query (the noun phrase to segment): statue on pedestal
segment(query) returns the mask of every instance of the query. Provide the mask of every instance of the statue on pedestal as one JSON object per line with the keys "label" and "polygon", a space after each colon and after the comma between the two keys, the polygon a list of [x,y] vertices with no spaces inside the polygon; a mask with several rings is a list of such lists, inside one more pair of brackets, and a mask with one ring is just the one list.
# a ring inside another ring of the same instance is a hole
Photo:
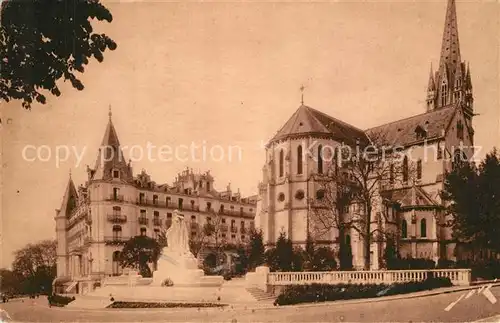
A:
{"label": "statue on pedestal", "polygon": [[175,252],[181,254],[190,254],[189,243],[189,231],[185,220],[184,215],[180,214],[178,210],[175,210],[173,219],[171,227],[166,232],[167,245],[166,249],[171,252]]}

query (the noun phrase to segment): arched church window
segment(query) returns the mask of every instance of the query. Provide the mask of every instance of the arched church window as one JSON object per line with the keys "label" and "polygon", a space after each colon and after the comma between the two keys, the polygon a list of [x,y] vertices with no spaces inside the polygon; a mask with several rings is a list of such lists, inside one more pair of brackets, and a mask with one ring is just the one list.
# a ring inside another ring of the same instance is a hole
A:
{"label": "arched church window", "polygon": [[303,172],[303,159],[302,146],[299,145],[297,149],[297,174],[302,174]]}
{"label": "arched church window", "polygon": [[407,222],[406,220],[402,220],[401,227],[401,237],[403,238],[407,238]]}
{"label": "arched church window", "polygon": [[463,141],[464,135],[464,128],[463,124],[461,120],[460,119],[457,123],[457,137],[458,139],[462,139]]}
{"label": "arched church window", "polygon": [[446,105],[447,91],[447,85],[445,84],[443,84],[441,88],[441,104],[442,106]]}
{"label": "arched church window", "polygon": [[278,201],[283,202],[285,199],[285,194],[283,193],[279,193],[278,197]]}
{"label": "arched church window", "polygon": [[422,177],[422,160],[419,159],[417,162],[417,179],[421,179]]}
{"label": "arched church window", "polygon": [[281,149],[279,155],[279,175],[281,178],[284,174],[284,153],[283,149]]}
{"label": "arched church window", "polygon": [[426,219],[422,219],[420,225],[421,237],[423,237],[423,238],[427,236],[426,233],[427,229],[426,224]]}
{"label": "arched church window", "polygon": [[406,155],[403,160],[403,164],[402,171],[403,181],[406,182],[408,181],[409,175],[408,157]]}
{"label": "arched church window", "polygon": [[324,146],[320,145],[318,147],[318,166],[318,173],[321,174],[323,173],[323,147]]}

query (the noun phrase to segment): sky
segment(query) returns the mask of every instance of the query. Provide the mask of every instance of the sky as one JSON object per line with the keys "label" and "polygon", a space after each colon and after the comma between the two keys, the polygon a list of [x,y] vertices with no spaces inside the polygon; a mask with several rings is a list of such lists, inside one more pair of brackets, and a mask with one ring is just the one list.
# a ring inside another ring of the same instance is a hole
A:
{"label": "sky", "polygon": [[[181,152],[182,145],[204,146],[208,152],[206,160],[200,160],[202,149],[193,157],[179,152],[180,158],[160,162],[153,147],[153,158],[142,158],[135,152],[132,164],[135,175],[144,168],[157,183],[172,183],[176,175],[187,167],[197,171],[210,170],[216,181],[215,188],[223,191],[229,182],[233,191],[240,189],[243,195],[255,195],[266,155],[262,145],[274,135],[300,105],[302,84],[305,104],[363,129],[424,112],[427,83],[431,64],[438,66],[446,6],[446,1],[308,2],[236,2],[214,3],[142,1],[104,2],[113,14],[113,22],[94,24],[96,31],[105,33],[117,42],[118,49],[105,53],[103,62],[92,61],[81,78],[86,88],[80,92],[63,83],[61,97],[49,97],[47,105],[34,105],[31,111],[22,110],[20,102],[2,103],[2,180],[1,219],[2,247],[0,266],[8,267],[13,259],[12,252],[30,242],[55,237],[55,210],[60,207],[70,171],[77,186],[86,181],[86,165],[93,165],[107,124],[109,107],[122,146],[146,148],[148,143],[157,147],[164,145]],[[484,154],[500,141],[499,70],[499,5],[494,1],[458,1],[457,10],[462,59],[470,63],[475,99],[475,140]],[[72,150],[67,160],[61,147],[61,160],[57,162],[55,153],[58,146]],[[41,160],[36,158],[33,147],[39,148]],[[82,156],[79,165],[75,152]],[[22,150],[29,149],[25,159]]]}

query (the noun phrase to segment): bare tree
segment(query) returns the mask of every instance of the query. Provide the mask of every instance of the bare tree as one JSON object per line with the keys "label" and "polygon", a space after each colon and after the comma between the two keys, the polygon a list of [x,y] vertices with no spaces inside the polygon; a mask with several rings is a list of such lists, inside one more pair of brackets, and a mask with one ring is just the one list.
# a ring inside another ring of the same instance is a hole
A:
{"label": "bare tree", "polygon": [[[386,232],[383,222],[387,223],[392,222],[381,206],[384,201],[381,192],[391,188],[399,187],[410,182],[414,171],[414,166],[411,162],[404,158],[403,147],[396,147],[388,145],[382,133],[371,133],[369,143],[358,143],[357,147],[341,146],[335,151],[335,157],[324,175],[318,176],[317,180],[320,184],[322,189],[312,204],[312,213],[314,221],[314,228],[318,234],[322,235],[338,229],[340,237],[340,247],[343,247],[344,234],[351,229],[358,233],[363,241],[364,251],[364,270],[370,270],[370,247],[372,242],[384,240]],[[379,209],[383,211],[376,212]]]}

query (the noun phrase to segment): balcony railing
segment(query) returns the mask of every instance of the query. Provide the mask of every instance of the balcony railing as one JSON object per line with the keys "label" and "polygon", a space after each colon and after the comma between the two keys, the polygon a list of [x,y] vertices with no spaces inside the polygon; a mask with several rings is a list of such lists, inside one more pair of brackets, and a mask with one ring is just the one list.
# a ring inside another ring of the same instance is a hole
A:
{"label": "balcony railing", "polygon": [[110,201],[118,201],[123,202],[124,200],[124,196],[122,195],[117,195],[111,194],[108,199],[105,200]]}
{"label": "balcony railing", "polygon": [[119,244],[123,244],[129,240],[129,238],[128,237],[116,236],[105,236],[104,239],[105,243]]}
{"label": "balcony railing", "polygon": [[108,214],[107,217],[108,221],[112,222],[113,223],[123,223],[127,221],[127,219],[126,215],[114,214]]}
{"label": "balcony railing", "polygon": [[162,223],[161,219],[157,218],[154,218],[153,221],[153,225],[157,226],[161,226],[161,222]]}
{"label": "balcony railing", "polygon": [[148,225],[149,221],[149,219],[144,217],[139,217],[138,220],[139,224],[144,225]]}

